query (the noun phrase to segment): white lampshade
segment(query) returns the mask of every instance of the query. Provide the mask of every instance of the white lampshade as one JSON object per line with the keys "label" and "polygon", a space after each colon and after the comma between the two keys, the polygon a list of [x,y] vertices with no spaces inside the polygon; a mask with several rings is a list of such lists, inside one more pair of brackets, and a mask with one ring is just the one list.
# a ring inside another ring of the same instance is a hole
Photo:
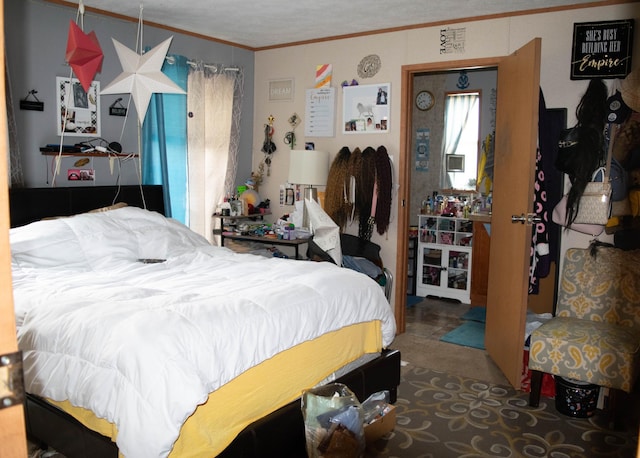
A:
{"label": "white lampshade", "polygon": [[329,167],[329,153],[327,152],[312,150],[290,150],[290,156],[288,182],[294,184],[298,184],[310,186],[325,186],[327,182]]}

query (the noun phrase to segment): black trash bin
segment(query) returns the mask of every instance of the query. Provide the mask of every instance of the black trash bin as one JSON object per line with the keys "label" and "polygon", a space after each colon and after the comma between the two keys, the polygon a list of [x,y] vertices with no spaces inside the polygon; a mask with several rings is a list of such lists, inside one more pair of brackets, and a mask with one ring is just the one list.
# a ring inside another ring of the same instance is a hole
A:
{"label": "black trash bin", "polygon": [[599,386],[594,384],[584,382],[573,379],[555,376],[556,386],[556,394],[555,399],[556,409],[561,413],[573,417],[584,418],[593,416],[596,410],[599,394]]}

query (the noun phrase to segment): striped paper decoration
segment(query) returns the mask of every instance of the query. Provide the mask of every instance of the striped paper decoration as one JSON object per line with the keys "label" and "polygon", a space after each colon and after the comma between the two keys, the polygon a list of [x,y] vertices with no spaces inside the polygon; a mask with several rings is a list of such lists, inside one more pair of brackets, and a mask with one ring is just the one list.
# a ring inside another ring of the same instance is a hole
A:
{"label": "striped paper decoration", "polygon": [[327,86],[330,86],[332,75],[332,64],[325,64],[316,66],[316,81],[315,88],[319,88]]}

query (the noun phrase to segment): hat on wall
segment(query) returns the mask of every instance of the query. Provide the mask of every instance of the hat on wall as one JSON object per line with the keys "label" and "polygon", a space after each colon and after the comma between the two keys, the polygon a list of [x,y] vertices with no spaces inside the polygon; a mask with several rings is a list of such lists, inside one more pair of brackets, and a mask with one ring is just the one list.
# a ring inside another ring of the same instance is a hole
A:
{"label": "hat on wall", "polygon": [[621,90],[622,98],[627,106],[636,112],[640,112],[640,69],[636,69],[628,74],[621,84]]}

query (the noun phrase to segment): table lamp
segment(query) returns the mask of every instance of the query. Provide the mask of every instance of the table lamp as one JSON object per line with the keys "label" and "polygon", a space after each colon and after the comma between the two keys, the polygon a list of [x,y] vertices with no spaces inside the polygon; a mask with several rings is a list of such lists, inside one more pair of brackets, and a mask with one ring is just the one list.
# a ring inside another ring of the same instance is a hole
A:
{"label": "table lamp", "polygon": [[[329,153],[327,152],[312,150],[290,150],[290,156],[288,182],[294,184],[304,185],[304,199],[318,201],[317,190],[314,186],[326,186],[329,169]],[[307,210],[305,205],[303,213],[303,227],[309,227]]]}

